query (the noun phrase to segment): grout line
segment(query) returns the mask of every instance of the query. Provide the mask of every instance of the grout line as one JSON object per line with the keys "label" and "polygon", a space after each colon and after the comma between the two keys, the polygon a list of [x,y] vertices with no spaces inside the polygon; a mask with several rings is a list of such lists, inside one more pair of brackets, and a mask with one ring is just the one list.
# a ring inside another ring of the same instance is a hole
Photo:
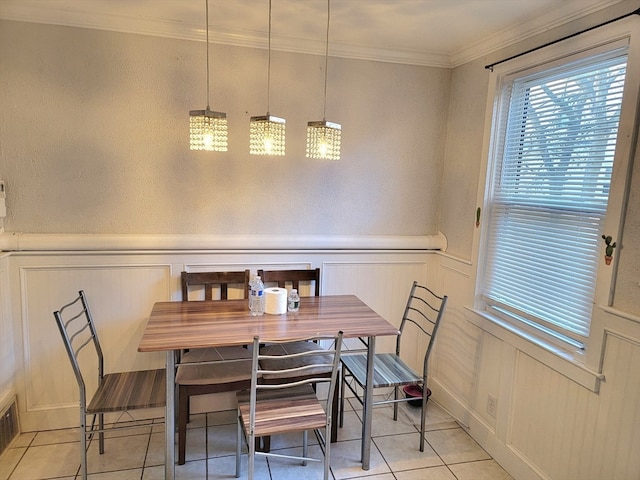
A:
{"label": "grout line", "polygon": [[[410,411],[401,409],[401,414],[411,422],[414,432],[385,434],[372,438],[373,445],[380,454],[380,456],[384,463],[380,463],[380,466],[386,465],[392,478],[397,480],[399,472],[394,472],[389,462],[380,449],[376,442],[376,438],[388,438],[394,436],[420,434],[418,426],[415,423]],[[210,457],[210,449],[209,434],[211,429],[227,425],[233,425],[233,423],[227,423],[222,415],[222,424],[215,423],[215,416],[210,423],[209,418],[205,413],[205,420],[204,424],[205,434],[205,479],[209,479],[209,459],[227,457],[235,458],[235,452],[231,452],[227,455],[223,455],[219,457]],[[430,447],[441,462],[456,480],[459,478],[452,471],[451,466],[469,463],[492,460],[493,458],[486,450],[482,449],[489,458],[463,462],[446,463],[442,457],[428,440],[427,435],[434,430],[427,430],[425,433],[425,443]],[[147,470],[146,462],[149,457],[152,446],[153,429],[152,426],[147,434],[147,445],[141,466],[131,468],[134,470],[141,469],[141,473],[140,480],[144,479],[145,470]],[[33,437],[25,445],[11,448],[24,448],[23,452],[7,478],[11,479],[17,468],[24,459],[30,448],[36,448],[33,444],[39,432],[36,432]],[[461,430],[468,434],[462,426],[449,426],[435,431],[450,431]],[[268,478],[274,480],[274,474],[268,458],[266,464],[267,464]],[[361,476],[349,477],[353,479],[365,479],[369,476],[369,472],[362,471]],[[42,445],[37,445],[37,447],[51,445],[78,443],[63,441],[54,443]],[[80,474],[80,468],[79,465],[73,478],[78,479]],[[95,437],[88,443],[88,447],[97,442],[97,436],[93,436]],[[335,471],[332,465],[331,470],[332,478],[335,478]],[[139,432],[123,436],[140,436]],[[420,470],[437,467],[436,466],[431,467],[417,468],[414,470]],[[354,413],[359,420],[358,412],[354,410],[347,410]],[[357,441],[359,439],[341,440],[345,442]],[[282,449],[296,448],[297,447],[283,446]],[[113,440],[119,437],[112,437],[107,440]],[[156,465],[150,465],[151,468]]]}
{"label": "grout line", "polygon": [[139,480],[142,480],[144,476],[145,467],[147,458],[149,454],[149,450],[151,446],[152,437],[153,433],[153,428],[151,428],[149,433],[149,437],[147,443],[147,445],[144,456]]}
{"label": "grout line", "polygon": [[[204,429],[205,437],[205,480],[208,480],[209,476],[209,468],[208,470],[209,462],[209,441],[208,443],[209,435],[209,415],[205,413],[204,419],[205,421],[205,431]],[[186,444],[186,437],[185,442]]]}
{"label": "grout line", "polygon": [[387,467],[389,471],[394,477],[395,479],[395,475],[391,466],[385,457],[380,448],[377,444],[375,438],[371,437],[371,442],[375,447],[383,460],[384,464],[386,464]]}

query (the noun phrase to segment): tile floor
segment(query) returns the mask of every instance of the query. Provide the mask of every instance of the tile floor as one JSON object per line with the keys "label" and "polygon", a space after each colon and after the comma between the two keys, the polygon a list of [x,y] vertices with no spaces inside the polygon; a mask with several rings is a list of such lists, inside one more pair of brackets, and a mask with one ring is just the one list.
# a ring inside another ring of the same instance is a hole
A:
{"label": "tile floor", "polygon": [[[436,403],[429,401],[425,452],[419,452],[419,435],[416,425],[419,421],[419,409],[402,403],[398,422],[392,421],[392,406],[376,407],[374,414],[370,471],[363,471],[359,462],[360,409],[348,404],[345,410],[345,425],[339,431],[339,441],[331,446],[331,468],[333,480],[366,478],[370,480],[511,480],[510,476]],[[0,457],[0,480],[35,480],[52,479],[71,480],[79,478],[79,443],[75,429],[22,433]],[[106,439],[106,454],[98,455],[97,440],[89,446],[89,477],[93,480],[158,480],[163,478],[164,442],[163,426],[120,431],[117,438]],[[236,434],[235,411],[226,411],[192,416],[188,432],[186,465],[176,467],[177,480],[235,478],[235,440]],[[256,480],[301,480],[322,478],[322,463],[310,463],[305,467],[291,460],[257,458]],[[272,450],[300,451],[301,435],[285,435],[272,438]],[[310,453],[321,457],[319,446],[310,446]],[[244,454],[242,478],[246,478],[247,460]]]}

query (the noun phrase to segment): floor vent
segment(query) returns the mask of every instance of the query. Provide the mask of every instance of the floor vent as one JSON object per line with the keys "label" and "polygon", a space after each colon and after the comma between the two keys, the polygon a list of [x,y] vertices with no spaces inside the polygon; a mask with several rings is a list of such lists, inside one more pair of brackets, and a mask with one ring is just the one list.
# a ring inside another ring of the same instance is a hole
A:
{"label": "floor vent", "polygon": [[0,419],[0,453],[1,455],[17,435],[19,430],[18,428],[17,407],[15,398],[10,405],[4,410],[2,412]]}

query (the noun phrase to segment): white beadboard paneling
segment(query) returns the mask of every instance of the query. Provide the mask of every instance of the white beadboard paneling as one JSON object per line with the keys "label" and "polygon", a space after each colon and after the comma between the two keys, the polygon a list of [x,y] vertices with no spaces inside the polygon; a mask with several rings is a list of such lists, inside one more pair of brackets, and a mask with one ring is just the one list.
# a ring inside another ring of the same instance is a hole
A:
{"label": "white beadboard paneling", "polygon": [[[357,296],[389,322],[399,327],[402,316],[413,280],[425,284],[427,276],[427,267],[424,261],[396,261],[392,262],[384,261],[366,261],[354,262],[324,262],[322,267],[323,289],[322,293],[326,295],[343,294],[352,294]],[[422,361],[418,359],[420,348],[415,341],[413,345],[406,345],[406,359],[413,368],[421,369]],[[376,340],[376,352],[394,352],[396,337],[381,337]],[[345,348],[361,348],[361,344],[355,339],[345,341]]]}
{"label": "white beadboard paneling", "polygon": [[[564,418],[558,423],[558,407],[560,396],[568,395],[572,382],[524,353],[518,354],[515,376],[509,443],[524,458],[547,473],[550,465],[557,461],[557,456],[561,455],[566,459],[573,446],[562,441],[565,421],[572,422],[570,418]],[[584,418],[593,417],[594,411],[585,407],[582,411],[577,411],[576,416]],[[585,388],[577,393],[585,398],[592,394]],[[589,405],[584,400],[581,405]]]}
{"label": "white beadboard paneling", "polygon": [[468,296],[469,276],[466,272],[446,265],[444,260],[438,272],[439,280],[439,294],[444,294],[449,297],[444,316],[439,329],[434,348],[431,374],[437,378],[466,405],[471,405],[474,399],[475,385],[477,380],[482,340],[482,331],[466,321],[464,306],[465,301]]}
{"label": "white beadboard paneling", "polygon": [[482,331],[466,321],[463,310],[457,307],[455,302],[450,301],[447,306],[446,313],[439,330],[434,349],[432,374],[442,380],[445,385],[466,405],[471,405],[473,399],[480,353]]}
{"label": "white beadboard paneling", "polygon": [[10,284],[8,274],[8,267],[9,257],[3,254],[0,258],[0,408],[8,404],[11,398],[15,397],[15,382],[14,384],[16,365],[15,350],[13,342],[14,336],[14,327],[10,307]]}
{"label": "white beadboard paneling", "polygon": [[611,332],[607,332],[603,370],[606,379],[602,386],[598,414],[595,424],[595,449],[590,458],[592,462],[590,472],[592,478],[640,478],[640,458],[638,454],[640,447],[640,342]]}
{"label": "white beadboard paneling", "polygon": [[[511,444],[536,465],[542,466],[541,461],[549,462],[554,452],[552,444],[551,432],[545,432],[543,425],[551,425],[555,419],[553,415],[554,408],[558,402],[553,400],[562,391],[566,391],[570,382],[556,373],[550,370],[527,355],[520,353],[518,357],[515,381]],[[538,447],[539,453],[534,447],[539,441],[544,441]],[[562,385],[558,385],[558,380],[562,380]],[[578,412],[582,415],[586,415],[586,412]]]}
{"label": "white beadboard paneling", "polygon": [[[500,396],[500,384],[501,370],[503,358],[502,351],[503,342],[493,335],[483,332],[480,341],[480,347],[477,372],[474,376],[475,380],[471,403],[472,407],[485,422],[495,428],[496,424],[497,414],[508,407],[507,403]],[[492,417],[488,412],[487,406],[489,394],[497,400],[496,411],[496,417]]]}
{"label": "white beadboard paneling", "polygon": [[[266,251],[247,251],[119,253],[82,252],[37,254],[26,252],[10,255],[8,262],[10,293],[5,310],[13,320],[15,370],[0,364],[3,378],[16,378],[15,387],[21,409],[20,416],[22,431],[77,425],[76,387],[51,311],[70,300],[81,287],[87,290],[108,359],[116,358],[116,366],[146,367],[145,362],[163,364],[164,356],[155,357],[137,353],[137,343],[154,300],[179,299],[179,274],[181,270],[284,268],[321,268],[323,294],[356,294],[392,323],[398,325],[411,283],[418,279],[450,297],[437,341],[430,371],[437,400],[468,424],[472,436],[519,479],[640,478],[638,447],[640,443],[640,381],[640,346],[636,324],[623,318],[605,319],[605,353],[602,360],[603,381],[600,395],[589,390],[518,348],[518,344],[494,334],[469,320],[472,313],[464,307],[473,301],[471,266],[454,258],[425,251]],[[486,395],[498,389],[498,417],[495,425],[486,415]],[[197,404],[197,410],[206,411],[228,406],[225,399],[211,397]],[[394,338],[378,340],[378,351],[394,349]],[[422,348],[416,345],[412,354],[416,361]]]}
{"label": "white beadboard paneling", "polygon": [[[254,273],[260,268],[321,268],[321,289],[327,293],[356,293],[380,313],[398,323],[411,283],[414,279],[424,281],[433,252],[412,250],[356,251],[267,250],[256,251],[173,251],[125,252],[67,251],[39,253],[27,252],[13,253],[8,256],[9,303],[14,313],[11,317],[16,362],[13,366],[0,364],[1,373],[15,380],[15,392],[19,401],[21,426],[23,431],[70,427],[77,425],[77,386],[52,313],[75,297],[80,289],[85,289],[98,328],[108,370],[122,370],[163,366],[165,359],[163,354],[137,353],[137,346],[153,304],[157,301],[176,300],[180,298],[180,271],[185,270],[241,270],[248,268]],[[228,400],[219,396],[202,397],[196,405],[197,411],[210,411],[228,407]],[[389,348],[393,348],[394,338],[378,341],[378,351]],[[340,279],[352,279],[360,284],[354,289]]]}
{"label": "white beadboard paneling", "polygon": [[[640,341],[635,317],[608,312],[602,322],[603,330],[602,384],[599,394],[584,383],[582,376],[573,377],[574,370],[559,368],[545,357],[538,358],[535,349],[526,348],[521,337],[499,335],[476,320],[466,306],[473,305],[473,274],[467,275],[469,264],[444,254],[438,256],[440,264],[438,275],[441,290],[450,297],[434,354],[435,398],[467,424],[471,435],[517,479],[569,479],[578,478],[592,480],[607,478],[640,479],[640,457],[637,453],[640,440]],[[498,413],[495,424],[486,413],[486,395],[498,388]]]}
{"label": "white beadboard paneling", "polygon": [[631,479],[640,477],[640,458],[637,453],[640,442],[640,383],[638,375],[640,368],[640,344],[633,340],[615,335],[608,335],[604,365],[605,381],[602,385],[599,395],[584,388],[529,356],[521,353],[518,358],[514,389],[510,444],[522,456],[534,464],[550,478],[580,478],[590,480],[609,478]]}
{"label": "white beadboard paneling", "polygon": [[[164,354],[137,353],[137,347],[153,302],[168,299],[169,293],[170,266],[160,265],[33,266],[21,268],[22,315],[24,370],[24,400],[20,418],[27,430],[45,425],[55,426],[58,422],[51,418],[50,412],[71,407],[73,417],[77,417],[76,407],[78,399],[77,385],[61,338],[53,317],[53,312],[76,297],[80,288],[86,292],[105,357],[105,371],[109,372],[161,367],[164,363]],[[95,387],[95,372],[86,376],[88,395]],[[88,354],[90,350],[86,349],[82,352]]]}

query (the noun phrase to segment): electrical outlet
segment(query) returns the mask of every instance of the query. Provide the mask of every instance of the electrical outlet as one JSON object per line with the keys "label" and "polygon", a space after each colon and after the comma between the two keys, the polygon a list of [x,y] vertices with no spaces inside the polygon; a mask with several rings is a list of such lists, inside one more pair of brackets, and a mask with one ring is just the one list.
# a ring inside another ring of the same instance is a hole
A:
{"label": "electrical outlet", "polygon": [[489,394],[487,400],[487,412],[491,417],[496,418],[497,403],[497,399],[493,396]]}

